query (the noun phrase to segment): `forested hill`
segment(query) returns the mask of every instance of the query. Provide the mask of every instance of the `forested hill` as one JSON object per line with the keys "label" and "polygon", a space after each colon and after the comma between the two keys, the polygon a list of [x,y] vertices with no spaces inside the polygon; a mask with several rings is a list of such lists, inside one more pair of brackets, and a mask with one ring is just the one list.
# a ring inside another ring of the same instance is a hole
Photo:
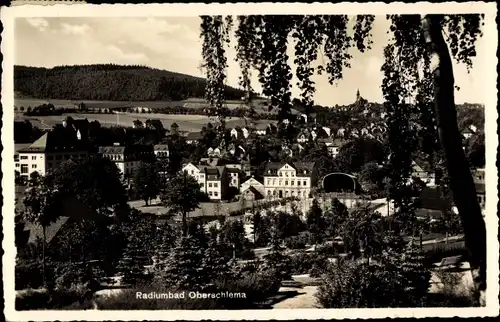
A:
{"label": "forested hill", "polygon": [[[19,66],[14,66],[14,87],[17,95],[34,98],[66,99],[75,100],[101,100],[124,101],[140,101],[181,100],[192,97],[204,98],[206,79],[142,66],[125,66],[109,64],[104,65],[86,65],[60,66],[48,69],[46,68]],[[243,95],[243,91],[227,86],[226,91],[227,99],[240,99]]]}

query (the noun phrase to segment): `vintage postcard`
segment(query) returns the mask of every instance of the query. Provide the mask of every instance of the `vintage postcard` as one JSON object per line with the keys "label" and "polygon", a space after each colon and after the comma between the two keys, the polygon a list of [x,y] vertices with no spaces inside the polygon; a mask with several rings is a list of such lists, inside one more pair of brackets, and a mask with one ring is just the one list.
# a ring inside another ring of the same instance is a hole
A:
{"label": "vintage postcard", "polygon": [[408,317],[481,317],[498,315],[499,271],[497,167],[497,32],[495,3],[462,3],[224,4],[24,5],[2,7],[2,101],[3,281],[7,321],[89,320],[171,320],[322,319]]}

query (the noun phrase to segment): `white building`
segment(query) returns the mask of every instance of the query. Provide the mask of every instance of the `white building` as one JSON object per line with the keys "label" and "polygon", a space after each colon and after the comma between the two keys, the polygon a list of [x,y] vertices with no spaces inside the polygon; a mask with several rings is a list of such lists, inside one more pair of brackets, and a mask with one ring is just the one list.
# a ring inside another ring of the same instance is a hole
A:
{"label": "white building", "polygon": [[99,147],[99,154],[106,158],[107,158],[114,162],[124,177],[130,177],[134,175],[137,169],[143,161],[153,160],[154,154],[153,146],[149,145],[139,145],[121,146],[116,142],[114,146],[105,146]]}
{"label": "white building", "polygon": [[313,163],[300,163],[298,162],[293,164],[289,163],[269,163],[266,167],[264,177],[265,197],[269,199],[292,197],[309,198],[312,187],[316,184],[317,178],[317,172]]}
{"label": "white building", "polygon": [[328,153],[332,158],[336,158],[339,153],[340,149],[344,143],[342,140],[329,138],[324,140],[324,144],[326,145]]}
{"label": "white building", "polygon": [[19,171],[21,177],[26,180],[30,177],[31,173],[36,172],[44,176],[51,171],[59,167],[63,161],[75,158],[75,159],[88,158],[88,151],[84,145],[80,144],[76,138],[71,138],[65,137],[64,133],[58,133],[51,131],[46,133],[30,145],[18,150],[14,157],[15,165],[15,170]]}
{"label": "white building", "polygon": [[196,179],[200,186],[200,190],[207,194],[211,200],[221,200],[225,197],[230,183],[226,168],[223,166],[195,165],[191,163],[187,163],[182,169],[182,171]]}
{"label": "white building", "polygon": [[169,156],[169,149],[167,144],[158,144],[153,146],[154,153],[157,159],[166,158],[170,157]]}

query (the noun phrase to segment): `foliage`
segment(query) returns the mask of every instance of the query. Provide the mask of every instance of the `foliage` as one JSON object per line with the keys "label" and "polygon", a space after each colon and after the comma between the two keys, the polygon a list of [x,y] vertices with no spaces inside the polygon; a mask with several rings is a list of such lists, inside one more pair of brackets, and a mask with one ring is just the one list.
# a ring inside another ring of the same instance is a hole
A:
{"label": "foliage", "polygon": [[386,148],[384,147],[382,143],[374,139],[364,138],[357,138],[346,143],[339,149],[339,153],[336,158],[336,163],[339,170],[349,173],[355,173],[360,172],[365,164],[372,162],[379,164],[385,161],[387,154]]}
{"label": "foliage", "polygon": [[226,248],[228,253],[232,255],[232,251],[238,257],[244,253],[247,243],[245,229],[243,222],[240,220],[227,220],[221,228],[220,234],[221,244]]}
{"label": "foliage", "polygon": [[134,181],[136,190],[141,199],[145,201],[147,206],[150,200],[156,198],[160,191],[160,186],[161,182],[157,172],[157,165],[151,162],[141,162],[141,163],[135,173]]}
{"label": "foliage", "polygon": [[473,168],[485,168],[485,157],[486,153],[485,148],[485,136],[484,132],[480,132],[475,134],[468,140],[465,148],[466,150],[467,158],[469,162]]}
{"label": "foliage", "polygon": [[31,121],[26,120],[22,121],[14,121],[14,142],[17,144],[27,143],[31,143],[43,135],[43,131],[32,125]]}
{"label": "foliage", "polygon": [[187,213],[193,211],[199,207],[199,203],[203,198],[199,183],[192,177],[185,174],[178,174],[169,181],[168,186],[162,193],[160,197],[162,204],[168,207],[171,214],[182,214],[183,226],[184,236],[187,232],[187,223],[186,219]]}
{"label": "foliage", "polygon": [[306,220],[306,224],[308,228],[308,230],[312,235],[314,244],[316,244],[322,241],[324,235],[325,223],[322,211],[317,200],[314,198],[312,205],[307,214]]}
{"label": "foliage", "polygon": [[375,212],[375,213],[365,209],[360,209],[352,212],[350,216],[343,226],[343,239],[346,249],[350,255],[356,258],[362,256],[369,258],[381,254],[384,247],[384,234],[380,214]]}
{"label": "foliage", "polygon": [[196,241],[193,237],[182,237],[177,244],[171,251],[165,263],[160,267],[161,271],[155,277],[162,286],[174,289],[184,289],[199,290],[206,286],[206,278],[200,268],[200,265],[203,259],[203,249]]}
{"label": "foliage", "polygon": [[[193,97],[204,98],[206,80],[182,74],[140,66],[123,66],[111,64],[99,65],[59,66],[50,69],[44,68],[20,66],[14,66],[14,87],[16,91],[30,97],[57,99],[84,100],[125,101],[158,101],[181,100]],[[225,90],[226,95],[232,99],[240,99],[243,95],[241,91],[228,86]]]}
{"label": "foliage", "polygon": [[325,230],[328,235],[332,237],[342,236],[343,232],[344,223],[348,220],[349,213],[347,207],[341,202],[340,202],[338,198],[334,198],[331,203],[330,208],[326,210],[324,215],[325,221]]}
{"label": "foliage", "polygon": [[124,206],[127,200],[125,189],[121,182],[119,169],[111,160],[100,157],[89,157],[91,158],[64,161],[60,166],[48,175],[48,180],[59,187],[63,191],[67,194],[75,196],[84,204],[103,215],[111,215],[111,210]]}

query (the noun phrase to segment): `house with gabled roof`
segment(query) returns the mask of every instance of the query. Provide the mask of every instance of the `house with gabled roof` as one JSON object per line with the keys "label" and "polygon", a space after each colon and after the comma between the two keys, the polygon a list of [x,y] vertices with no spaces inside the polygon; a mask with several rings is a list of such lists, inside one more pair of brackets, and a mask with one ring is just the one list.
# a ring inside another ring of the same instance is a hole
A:
{"label": "house with gabled roof", "polygon": [[187,134],[185,138],[187,144],[195,144],[200,140],[202,139],[202,135],[201,132],[191,132],[187,133]]}
{"label": "house with gabled roof", "polygon": [[302,129],[304,130],[301,130],[296,139],[298,143],[304,143],[309,141],[311,137],[311,133],[306,129]]}
{"label": "house with gabled roof", "polygon": [[64,131],[57,131],[53,130],[45,133],[33,143],[28,146],[21,146],[17,152],[18,160],[15,164],[15,170],[19,171],[21,178],[27,180],[34,171],[44,176],[60,166],[62,162],[71,159],[76,159],[87,158],[89,153],[87,145],[79,140],[75,137],[68,136]]}
{"label": "house with gabled roof", "polygon": [[412,176],[413,178],[417,178],[430,187],[435,186],[435,170],[433,170],[430,164],[426,161],[419,158],[415,158],[412,162]]}

